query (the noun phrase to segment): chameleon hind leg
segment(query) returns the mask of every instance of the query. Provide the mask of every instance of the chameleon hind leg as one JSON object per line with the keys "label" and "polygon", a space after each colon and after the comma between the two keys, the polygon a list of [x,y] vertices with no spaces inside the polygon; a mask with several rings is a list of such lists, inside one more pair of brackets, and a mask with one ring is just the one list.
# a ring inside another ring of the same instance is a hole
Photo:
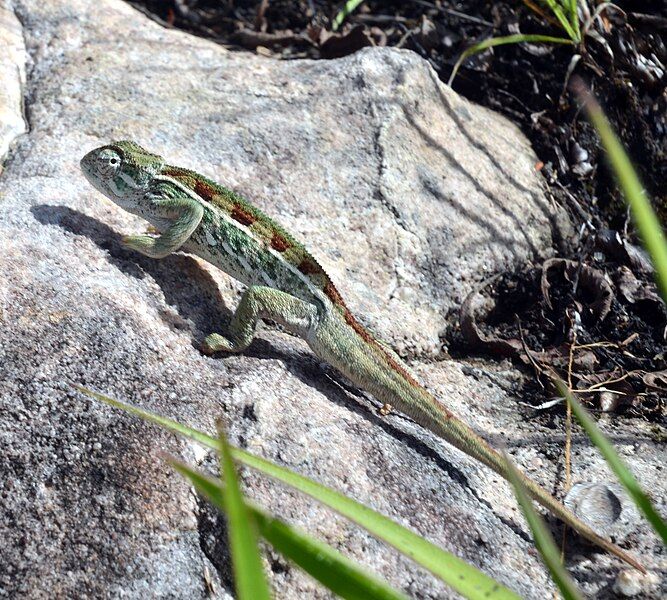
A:
{"label": "chameleon hind leg", "polygon": [[201,350],[208,355],[219,351],[239,353],[248,347],[255,335],[258,319],[267,318],[279,323],[300,337],[304,337],[316,319],[317,312],[315,306],[279,290],[264,286],[251,286],[244,293],[230,323],[228,335],[224,336],[218,333],[212,333],[205,338]]}

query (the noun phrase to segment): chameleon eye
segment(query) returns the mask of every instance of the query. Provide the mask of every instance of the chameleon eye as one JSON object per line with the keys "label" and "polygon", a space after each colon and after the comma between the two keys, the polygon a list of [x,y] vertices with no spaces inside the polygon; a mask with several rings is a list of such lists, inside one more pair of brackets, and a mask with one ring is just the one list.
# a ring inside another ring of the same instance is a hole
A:
{"label": "chameleon eye", "polygon": [[105,149],[98,155],[97,165],[97,169],[100,174],[106,177],[113,176],[120,166],[121,164],[121,158],[116,152],[110,149]]}

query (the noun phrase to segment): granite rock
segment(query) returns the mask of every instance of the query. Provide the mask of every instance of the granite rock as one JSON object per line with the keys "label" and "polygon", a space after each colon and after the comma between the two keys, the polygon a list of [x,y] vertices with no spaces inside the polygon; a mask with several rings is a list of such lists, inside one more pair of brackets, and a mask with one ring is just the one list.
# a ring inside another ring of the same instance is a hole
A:
{"label": "granite rock", "polygon": [[[433,392],[495,444],[507,447],[529,474],[554,491],[562,435],[528,422],[514,394],[522,377],[509,366],[461,362],[439,357],[442,335],[465,294],[488,275],[546,257],[568,229],[560,210],[547,200],[527,141],[509,121],[462,99],[440,83],[428,64],[407,50],[367,49],[342,60],[282,62],[228,50],[188,34],[163,28],[119,0],[3,0],[0,23],[19,44],[0,70],[1,89],[26,72],[22,95],[29,132],[14,127],[0,182],[0,533],[0,594],[9,597],[229,597],[232,589],[223,524],[158,455],[164,450],[205,466],[213,461],[201,448],[82,397],[71,386],[79,383],[213,432],[216,417],[224,419],[232,442],[348,493],[470,561],[526,597],[542,598],[553,589],[507,487],[498,477],[398,415],[379,417],[376,403],[352,389],[312,356],[303,342],[269,325],[244,355],[210,359],[196,349],[205,334],[226,325],[242,287],[200,260],[179,253],[156,262],[120,248],[119,235],[144,230],[145,224],[100,197],[81,176],[77,162],[86,151],[109,140],[132,138],[178,165],[195,168],[247,196],[303,240],[328,269],[355,312],[404,355]],[[314,533],[417,598],[454,597],[441,583],[375,539],[309,500],[243,469],[245,492],[264,507]],[[576,547],[571,560],[577,577],[593,593],[612,585],[618,565],[613,558]],[[268,571],[279,598],[328,597],[311,579],[268,552]],[[652,450],[627,457],[644,481],[658,481],[660,463],[648,430],[642,442]],[[574,475],[604,477],[604,465],[581,439]],[[651,535],[638,524],[630,548],[655,564]]]}

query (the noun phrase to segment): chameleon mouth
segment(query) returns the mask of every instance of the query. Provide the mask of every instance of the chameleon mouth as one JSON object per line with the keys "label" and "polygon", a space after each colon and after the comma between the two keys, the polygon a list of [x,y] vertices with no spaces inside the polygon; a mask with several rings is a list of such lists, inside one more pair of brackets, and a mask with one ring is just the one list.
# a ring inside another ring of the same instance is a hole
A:
{"label": "chameleon mouth", "polygon": [[94,182],[92,181],[94,174],[95,170],[93,153],[91,152],[83,157],[80,161],[80,167],[83,173],[88,180],[92,183]]}
{"label": "chameleon mouth", "polygon": [[107,197],[111,197],[111,191],[96,166],[93,156],[89,153],[82,158],[80,162],[80,168],[87,181],[98,191]]}

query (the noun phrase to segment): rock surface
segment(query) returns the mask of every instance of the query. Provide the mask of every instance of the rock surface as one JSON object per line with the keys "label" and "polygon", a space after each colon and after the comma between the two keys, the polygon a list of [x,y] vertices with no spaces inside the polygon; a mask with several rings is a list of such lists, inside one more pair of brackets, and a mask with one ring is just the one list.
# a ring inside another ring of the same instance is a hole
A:
{"label": "rock surface", "polygon": [[23,87],[25,83],[25,72],[26,52],[21,25],[15,14],[8,5],[0,4],[0,47],[2,51],[2,60],[0,60],[0,108],[0,164],[13,141],[26,131],[26,125],[23,115]]}
{"label": "rock surface", "polygon": [[[549,254],[561,228],[558,208],[546,202],[528,143],[508,121],[459,98],[441,84],[425,62],[407,51],[370,49],[342,60],[279,62],[230,51],[180,32],[165,30],[119,0],[4,1],[1,25],[15,32],[17,14],[28,53],[25,96],[30,132],[15,142],[0,177],[0,523],[0,596],[228,598],[231,588],[228,559],[220,522],[158,458],[164,448],[193,462],[203,458],[198,448],[79,396],[70,384],[83,384],[210,431],[219,415],[226,421],[233,442],[352,495],[470,561],[526,597],[543,598],[552,588],[506,486],[494,475],[399,416],[378,417],[375,403],[348,389],[295,338],[266,326],[245,355],[213,359],[195,349],[205,334],[227,321],[242,288],[223,274],[187,255],[154,261],[120,249],[118,236],[146,226],[101,198],[82,178],[77,163],[84,152],[111,139],[132,138],[180,165],[192,167],[240,191],[306,241],[331,274],[354,310],[401,352],[422,358],[412,366],[428,387],[497,445],[505,444],[530,474],[553,490],[561,436],[520,420],[514,392],[520,376],[510,368],[443,360],[434,363],[450,313],[479,279]],[[270,510],[323,538],[417,598],[454,597],[441,583],[360,530],[304,498],[251,473],[244,473],[247,494]],[[573,547],[575,573],[591,594],[612,586],[618,565],[612,558]],[[271,581],[280,598],[328,597],[309,578],[269,553]],[[638,438],[649,450],[628,457],[643,482],[659,481],[660,467],[649,431],[637,433],[635,423],[618,445],[626,454]],[[603,462],[579,439],[575,461],[585,479],[606,478]],[[630,547],[656,569],[655,540],[639,525]],[[25,67],[19,50],[1,72],[3,86]]]}

